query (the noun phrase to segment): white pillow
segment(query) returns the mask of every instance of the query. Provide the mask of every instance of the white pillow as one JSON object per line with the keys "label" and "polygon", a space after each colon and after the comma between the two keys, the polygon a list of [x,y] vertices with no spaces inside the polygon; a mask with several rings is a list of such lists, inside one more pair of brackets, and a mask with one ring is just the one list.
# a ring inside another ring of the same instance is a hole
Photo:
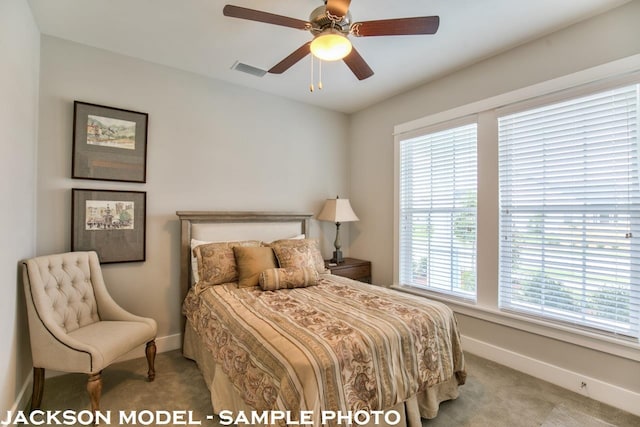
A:
{"label": "white pillow", "polygon": [[301,240],[306,238],[306,235],[304,234],[299,234],[291,237],[287,237],[276,239],[270,242],[262,242],[266,245],[267,245],[276,241],[281,240]]}
{"label": "white pillow", "polygon": [[193,283],[197,283],[199,279],[197,259],[194,255],[194,249],[198,246],[204,244],[213,243],[208,241],[203,241],[195,239],[191,239],[190,250],[191,264]]}

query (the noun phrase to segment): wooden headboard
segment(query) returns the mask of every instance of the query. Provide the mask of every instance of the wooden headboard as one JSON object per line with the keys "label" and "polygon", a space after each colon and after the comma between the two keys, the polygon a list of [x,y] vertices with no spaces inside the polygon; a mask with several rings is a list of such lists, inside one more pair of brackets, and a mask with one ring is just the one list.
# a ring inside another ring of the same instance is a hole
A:
{"label": "wooden headboard", "polygon": [[271,241],[286,238],[298,234],[309,235],[310,220],[314,214],[308,213],[236,211],[232,212],[210,211],[177,211],[176,213],[180,220],[181,226],[180,261],[180,274],[181,294],[183,298],[192,282],[191,259],[191,249],[190,244],[192,239],[216,242],[242,240],[256,240]]}

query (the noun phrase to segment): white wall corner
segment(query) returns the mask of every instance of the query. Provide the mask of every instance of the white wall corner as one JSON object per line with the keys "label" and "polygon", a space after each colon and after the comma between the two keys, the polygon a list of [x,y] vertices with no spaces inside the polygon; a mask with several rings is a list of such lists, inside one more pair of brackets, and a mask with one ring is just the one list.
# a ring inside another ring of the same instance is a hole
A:
{"label": "white wall corner", "polygon": [[[9,411],[14,414],[20,411],[24,411],[28,410],[28,405],[30,401],[33,379],[33,371],[27,377],[17,396],[15,401]],[[16,424],[8,424],[3,422],[1,427],[12,426],[12,427]]]}

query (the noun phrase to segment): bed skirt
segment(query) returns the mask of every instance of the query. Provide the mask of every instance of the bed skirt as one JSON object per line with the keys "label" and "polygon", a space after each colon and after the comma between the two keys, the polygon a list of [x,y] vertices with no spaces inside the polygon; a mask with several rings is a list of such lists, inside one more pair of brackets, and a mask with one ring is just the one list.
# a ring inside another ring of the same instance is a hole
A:
{"label": "bed skirt", "polygon": [[[214,363],[213,359],[188,320],[186,320],[183,348],[183,355],[187,358],[194,360],[197,364],[203,376],[210,393],[214,413],[218,414],[221,409],[229,410],[236,414],[241,411],[248,412],[254,410],[244,402],[224,372]],[[438,412],[439,404],[444,401],[458,398],[458,383],[455,377],[449,380],[434,386],[402,403],[388,409],[397,411],[400,415],[401,419],[399,423],[391,425],[383,422],[366,424],[365,427],[422,427],[421,418],[434,418]]]}

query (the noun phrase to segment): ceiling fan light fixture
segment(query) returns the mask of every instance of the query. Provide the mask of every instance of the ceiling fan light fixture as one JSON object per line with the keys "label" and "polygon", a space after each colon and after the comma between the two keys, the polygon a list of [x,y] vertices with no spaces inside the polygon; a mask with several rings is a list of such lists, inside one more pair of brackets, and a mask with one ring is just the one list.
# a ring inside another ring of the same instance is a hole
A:
{"label": "ceiling fan light fixture", "polygon": [[310,46],[310,49],[313,55],[318,58],[325,61],[335,61],[345,58],[352,51],[352,45],[348,38],[342,33],[334,29],[327,29],[315,37]]}

